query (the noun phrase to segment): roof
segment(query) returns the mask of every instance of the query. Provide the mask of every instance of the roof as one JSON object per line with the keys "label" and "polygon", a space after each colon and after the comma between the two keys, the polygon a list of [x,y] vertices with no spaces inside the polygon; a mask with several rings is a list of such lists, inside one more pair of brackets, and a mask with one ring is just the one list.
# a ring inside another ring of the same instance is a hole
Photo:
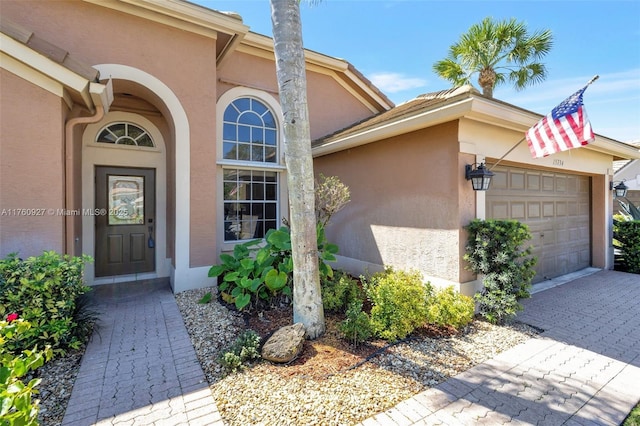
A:
{"label": "roof", "polygon": [[[466,85],[421,95],[409,101],[312,142],[313,156],[320,156],[414,131],[463,118],[468,118],[523,132],[523,133],[541,119],[542,115],[493,98],[486,97],[470,85]],[[586,148],[612,155],[614,160],[633,159],[640,159],[640,151],[634,146],[596,134],[596,140]]]}
{"label": "roof", "polygon": [[[97,0],[83,0],[83,1],[168,25],[215,39],[216,51],[216,63],[219,68],[236,50],[264,56],[274,57],[273,38],[249,31],[250,27],[244,23],[241,16],[234,12],[220,11],[183,0],[119,0],[115,1]],[[308,67],[312,65],[319,66],[331,72],[332,77],[336,79],[373,112],[391,108],[395,105],[379,90],[347,61],[305,49],[305,58]]]}
{"label": "roof", "polygon": [[[633,160],[630,160],[627,159],[623,160],[618,160],[613,162],[613,168],[614,174],[615,174],[622,171],[628,166],[630,166],[633,162]],[[640,140],[637,141],[629,142],[630,145],[640,148]]]}
{"label": "roof", "polygon": [[106,111],[111,103],[113,98],[111,83],[104,84],[98,83],[99,75],[98,70],[76,59],[65,50],[44,40],[31,31],[3,17],[0,21],[0,65],[5,69],[23,78],[62,98],[70,109],[76,104],[83,106],[93,113],[97,104]]}
{"label": "roof", "polygon": [[440,106],[455,102],[457,100],[465,98],[471,93],[479,94],[479,92],[471,86],[464,86],[420,95],[409,101],[374,116],[365,119],[346,128],[337,131],[312,142],[312,147],[319,147],[340,139],[395,120],[410,116],[414,114]]}
{"label": "roof", "polygon": [[25,45],[36,52],[59,64],[78,75],[90,81],[98,82],[99,72],[90,66],[74,59],[69,52],[44,40],[31,31],[3,17],[0,21],[0,32]]}

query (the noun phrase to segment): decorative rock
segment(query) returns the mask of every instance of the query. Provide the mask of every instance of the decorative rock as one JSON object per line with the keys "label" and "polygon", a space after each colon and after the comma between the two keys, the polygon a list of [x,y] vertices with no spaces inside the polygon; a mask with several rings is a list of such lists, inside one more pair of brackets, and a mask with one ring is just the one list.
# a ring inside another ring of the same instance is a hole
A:
{"label": "decorative rock", "polygon": [[262,350],[262,357],[267,360],[279,363],[286,363],[291,361],[297,357],[301,351],[303,347],[305,336],[305,329],[303,323],[297,323],[292,325],[280,328],[264,343]]}

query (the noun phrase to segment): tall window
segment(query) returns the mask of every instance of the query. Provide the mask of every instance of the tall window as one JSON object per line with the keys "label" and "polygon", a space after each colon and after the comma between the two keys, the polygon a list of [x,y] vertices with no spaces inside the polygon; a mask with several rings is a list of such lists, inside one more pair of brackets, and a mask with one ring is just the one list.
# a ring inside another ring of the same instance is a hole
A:
{"label": "tall window", "polygon": [[255,98],[243,97],[235,100],[226,107],[223,118],[223,150],[224,236],[224,241],[235,241],[262,238],[268,230],[277,227],[279,210],[279,170],[274,168],[278,161],[278,131],[273,113],[265,104]]}

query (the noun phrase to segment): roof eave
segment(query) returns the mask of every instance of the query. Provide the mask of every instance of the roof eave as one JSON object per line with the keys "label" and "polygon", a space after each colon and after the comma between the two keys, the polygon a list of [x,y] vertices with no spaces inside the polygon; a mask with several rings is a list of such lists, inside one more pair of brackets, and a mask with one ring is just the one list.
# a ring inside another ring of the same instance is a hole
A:
{"label": "roof eave", "polygon": [[[453,98],[433,108],[423,110],[379,124],[345,136],[334,139],[330,138],[324,143],[311,149],[314,157],[318,157],[413,131],[464,118],[486,123],[524,133],[542,118],[541,115],[509,104],[472,93],[468,93]],[[584,148],[611,155],[616,159],[640,159],[640,152],[637,148],[596,134],[596,140]]]}

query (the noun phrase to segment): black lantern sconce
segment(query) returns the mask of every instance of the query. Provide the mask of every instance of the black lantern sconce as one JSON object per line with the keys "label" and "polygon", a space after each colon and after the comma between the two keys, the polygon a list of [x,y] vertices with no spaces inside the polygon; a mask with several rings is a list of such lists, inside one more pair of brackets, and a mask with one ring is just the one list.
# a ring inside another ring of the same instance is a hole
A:
{"label": "black lantern sconce", "polygon": [[474,166],[476,165],[465,165],[465,177],[467,180],[471,180],[474,191],[484,191],[488,190],[494,173],[485,167],[484,163],[479,163],[475,169]]}
{"label": "black lantern sconce", "polygon": [[610,183],[610,190],[614,191],[614,197],[617,198],[622,198],[626,197],[628,189],[629,189],[624,183],[624,181],[617,182],[619,183],[618,184],[614,186],[614,182],[612,180]]}

